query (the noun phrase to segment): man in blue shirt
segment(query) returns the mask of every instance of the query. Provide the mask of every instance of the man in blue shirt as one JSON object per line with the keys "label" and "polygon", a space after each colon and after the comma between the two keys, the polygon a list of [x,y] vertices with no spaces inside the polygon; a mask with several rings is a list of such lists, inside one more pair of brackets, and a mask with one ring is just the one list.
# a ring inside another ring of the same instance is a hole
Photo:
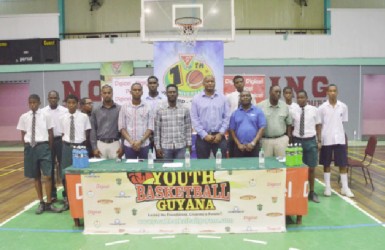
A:
{"label": "man in blue shirt", "polygon": [[197,155],[198,159],[209,159],[211,151],[215,155],[219,147],[224,157],[226,154],[227,146],[224,134],[228,127],[230,116],[230,111],[228,102],[224,95],[215,90],[215,78],[211,75],[207,75],[203,81],[204,91],[195,95],[192,100],[191,117],[193,127],[197,133],[196,146]]}
{"label": "man in blue shirt", "polygon": [[266,126],[266,120],[262,110],[251,104],[252,97],[249,91],[242,91],[240,97],[241,106],[231,115],[230,122],[230,132],[235,142],[236,146],[234,149],[234,157],[258,157],[259,149],[259,141],[264,133],[264,129]]}

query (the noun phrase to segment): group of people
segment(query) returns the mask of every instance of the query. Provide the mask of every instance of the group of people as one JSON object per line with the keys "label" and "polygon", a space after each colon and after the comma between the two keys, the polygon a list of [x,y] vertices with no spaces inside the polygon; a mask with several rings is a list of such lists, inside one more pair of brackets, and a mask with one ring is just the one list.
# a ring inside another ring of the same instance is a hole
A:
{"label": "group of people", "polygon": [[[33,94],[28,97],[30,111],[20,117],[17,129],[21,131],[23,142],[25,146],[24,155],[25,176],[34,179],[37,193],[40,203],[36,213],[40,214],[45,211],[60,212],[69,209],[64,174],[64,169],[72,164],[72,148],[79,145],[87,146],[90,157],[113,159],[121,158],[124,154],[127,159],[147,158],[149,150],[154,150],[157,158],[180,159],[184,157],[186,150],[191,150],[193,129],[197,134],[195,147],[198,159],[209,158],[211,153],[215,154],[219,150],[225,155],[232,157],[258,157],[259,149],[263,148],[266,157],[284,157],[286,148],[289,143],[300,143],[303,148],[303,161],[309,168],[309,179],[310,187],[309,200],[320,202],[314,190],[314,170],[318,163],[318,151],[320,150],[320,163],[324,165],[325,196],[331,196],[330,175],[330,165],[332,161],[340,168],[342,187],[341,194],[350,197],[354,196],[347,184],[345,135],[343,125],[347,120],[347,106],[337,99],[337,86],[332,84],[328,88],[328,100],[318,108],[308,105],[306,91],[300,90],[297,94],[297,104],[292,101],[294,91],[288,87],[283,90],[286,103],[281,100],[281,89],[277,84],[269,88],[269,98],[257,104],[251,92],[245,89],[244,77],[238,75],[232,78],[236,91],[226,96],[216,89],[215,76],[209,75],[203,78],[203,91],[192,97],[191,110],[178,100],[178,86],[173,84],[166,86],[165,96],[158,91],[159,84],[156,76],[150,76],[147,81],[149,91],[147,96],[143,98],[143,86],[139,83],[133,83],[130,90],[131,100],[121,106],[113,101],[113,90],[111,86],[105,85],[101,87],[102,104],[97,107],[92,107],[92,100],[86,97],[80,100],[80,112],[78,108],[79,98],[71,94],[67,96],[65,101],[66,107],[59,105],[60,98],[57,91],[49,91],[48,96],[49,105],[40,110],[40,96]],[[57,197],[55,178],[55,165],[57,161],[64,188],[63,194],[64,206],[57,209],[53,204]],[[47,194],[47,202],[43,201],[41,173],[45,182],[45,190]],[[224,137],[228,131],[228,140]]]}

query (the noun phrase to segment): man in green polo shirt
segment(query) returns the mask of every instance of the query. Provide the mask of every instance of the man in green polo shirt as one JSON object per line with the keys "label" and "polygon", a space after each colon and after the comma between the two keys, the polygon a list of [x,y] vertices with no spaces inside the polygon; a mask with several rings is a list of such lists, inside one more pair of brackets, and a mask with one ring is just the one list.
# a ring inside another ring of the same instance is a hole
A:
{"label": "man in green polo shirt", "polygon": [[291,131],[292,119],[290,115],[288,107],[285,102],[280,100],[281,94],[281,89],[278,85],[270,86],[269,94],[269,98],[259,103],[257,106],[261,108],[265,115],[267,123],[262,141],[262,146],[264,150],[266,157],[276,156],[285,157],[285,150],[289,142],[289,138],[291,137]]}

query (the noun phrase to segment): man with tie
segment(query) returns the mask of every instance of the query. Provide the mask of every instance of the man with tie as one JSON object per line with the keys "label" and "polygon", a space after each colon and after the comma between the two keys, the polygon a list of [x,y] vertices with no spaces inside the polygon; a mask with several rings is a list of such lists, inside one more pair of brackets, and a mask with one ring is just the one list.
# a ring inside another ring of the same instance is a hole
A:
{"label": "man with tie", "polygon": [[[40,103],[40,96],[33,94],[29,96],[28,100],[30,111],[20,116],[17,126],[17,129],[21,131],[21,136],[24,147],[24,173],[25,177],[32,178],[34,179],[35,189],[40,203],[35,213],[40,214],[45,211],[54,212],[61,212],[61,210],[53,206],[52,201],[52,185],[51,178],[52,166],[51,149],[53,141],[53,129],[54,125],[51,117],[39,109]],[[44,202],[41,176],[43,174],[45,190],[47,198],[47,203]]]}
{"label": "man with tie", "polygon": [[310,190],[308,197],[308,199],[314,202],[319,203],[318,195],[314,191],[315,169],[318,164],[318,152],[321,147],[321,122],[320,117],[318,113],[318,109],[315,107],[307,104],[308,97],[306,90],[300,90],[297,95],[297,102],[299,106],[292,109],[292,115],[294,128],[293,133],[293,142],[298,143],[302,146],[303,150],[303,161],[308,167],[309,174],[308,175]]}
{"label": "man with tie", "polygon": [[79,146],[85,146],[85,142],[88,134],[90,133],[91,127],[90,121],[87,115],[83,113],[78,110],[78,99],[75,95],[69,94],[66,99],[66,104],[68,109],[68,113],[64,114],[60,119],[60,123],[59,130],[63,136],[62,157],[62,170],[61,174],[64,188],[63,196],[64,204],[63,210],[68,210],[69,207],[67,195],[67,191],[64,173],[64,169],[72,165],[72,151],[74,147]]}

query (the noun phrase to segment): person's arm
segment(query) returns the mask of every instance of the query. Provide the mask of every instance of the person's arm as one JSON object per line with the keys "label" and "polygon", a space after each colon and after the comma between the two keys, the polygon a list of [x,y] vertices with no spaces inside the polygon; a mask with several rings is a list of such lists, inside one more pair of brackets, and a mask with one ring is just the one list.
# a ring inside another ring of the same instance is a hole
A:
{"label": "person's arm", "polygon": [[161,120],[161,116],[159,110],[158,110],[155,118],[154,127],[154,144],[156,151],[156,156],[160,158],[163,158],[163,152],[161,148],[160,142],[161,132],[161,127],[162,125]]}
{"label": "person's arm", "polygon": [[189,148],[189,149],[191,153],[192,139],[192,126],[190,114],[189,110],[186,108],[185,112],[184,121],[185,130],[186,142],[186,147]]}
{"label": "person's arm", "polygon": [[49,128],[51,129],[48,129],[48,136],[49,140],[48,138],[49,142],[48,140],[49,144],[49,148],[52,149],[53,147],[53,139],[54,137],[53,132],[53,128]]}
{"label": "person's arm", "polygon": [[203,126],[200,121],[198,111],[199,113],[197,102],[195,99],[193,99],[191,109],[191,114],[190,112],[191,117],[192,125],[194,129],[201,138],[204,139],[208,134],[203,128]]}
{"label": "person's arm", "polygon": [[322,135],[321,133],[322,129],[322,125],[320,124],[316,124],[317,141],[318,148],[320,151],[322,144]]}
{"label": "person's arm", "polygon": [[241,144],[236,135],[235,131],[232,129],[230,129],[230,132],[233,139],[235,143],[239,150],[243,152],[246,149],[245,145]]}
{"label": "person's arm", "polygon": [[91,129],[89,138],[91,146],[91,147],[93,151],[94,156],[100,157],[100,153],[98,149],[97,148],[97,128],[98,130],[97,124],[96,111],[93,111],[91,114],[90,125],[91,123]]}
{"label": "person's arm", "polygon": [[23,144],[24,146],[25,144],[25,140],[24,139],[26,132],[26,131],[21,130],[21,140]]}

